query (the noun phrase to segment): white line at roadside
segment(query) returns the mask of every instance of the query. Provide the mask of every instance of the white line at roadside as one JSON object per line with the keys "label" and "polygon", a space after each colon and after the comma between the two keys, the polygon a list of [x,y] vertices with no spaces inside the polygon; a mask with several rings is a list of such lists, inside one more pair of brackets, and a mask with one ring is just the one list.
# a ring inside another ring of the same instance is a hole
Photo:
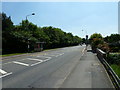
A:
{"label": "white line at roadside", "polygon": [[20,65],[29,66],[29,64],[24,63],[20,62],[14,61],[12,62]]}
{"label": "white line at roadside", "polygon": [[3,77],[13,74],[12,73],[11,71],[10,73],[8,73],[4,75],[0,76],[0,78],[4,78]]}

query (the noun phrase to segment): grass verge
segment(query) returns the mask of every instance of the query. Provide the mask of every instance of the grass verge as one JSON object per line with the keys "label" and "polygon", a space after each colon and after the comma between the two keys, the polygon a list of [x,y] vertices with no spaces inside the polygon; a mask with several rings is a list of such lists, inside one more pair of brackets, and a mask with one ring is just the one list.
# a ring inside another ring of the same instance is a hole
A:
{"label": "grass verge", "polygon": [[12,53],[14,54],[10,54],[0,55],[0,56],[4,57],[9,56],[19,55],[24,54],[26,53]]}
{"label": "grass verge", "polygon": [[115,64],[112,64],[111,66],[112,68],[118,76],[120,79],[120,66]]}

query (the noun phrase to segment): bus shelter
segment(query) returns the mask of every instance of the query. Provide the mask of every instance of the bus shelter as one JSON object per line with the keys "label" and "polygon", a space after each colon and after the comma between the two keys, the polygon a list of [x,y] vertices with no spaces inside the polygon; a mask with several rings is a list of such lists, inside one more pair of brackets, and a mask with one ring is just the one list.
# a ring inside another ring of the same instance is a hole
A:
{"label": "bus shelter", "polygon": [[44,46],[45,42],[36,42],[34,46],[34,51],[37,51],[38,52],[43,50],[44,48]]}

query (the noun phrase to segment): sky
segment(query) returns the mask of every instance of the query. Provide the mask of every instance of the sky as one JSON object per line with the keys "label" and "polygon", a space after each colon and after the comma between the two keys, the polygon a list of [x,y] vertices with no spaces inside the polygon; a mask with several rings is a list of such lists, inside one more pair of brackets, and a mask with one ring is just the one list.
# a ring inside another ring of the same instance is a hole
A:
{"label": "sky", "polygon": [[40,27],[48,26],[52,26],[57,28],[61,28],[62,30],[66,32],[70,32],[74,35],[84,38],[86,34],[89,36],[93,34],[94,33],[99,33],[103,35],[104,37],[108,35],[118,33],[118,2],[2,2],[2,12],[6,13],[7,16],[11,16],[11,20],[13,21],[14,25],[19,25],[19,24],[21,21],[26,19],[26,15],[28,15],[32,13],[36,13],[35,14],[33,17],[32,15],[28,17],[28,20],[33,23]]}

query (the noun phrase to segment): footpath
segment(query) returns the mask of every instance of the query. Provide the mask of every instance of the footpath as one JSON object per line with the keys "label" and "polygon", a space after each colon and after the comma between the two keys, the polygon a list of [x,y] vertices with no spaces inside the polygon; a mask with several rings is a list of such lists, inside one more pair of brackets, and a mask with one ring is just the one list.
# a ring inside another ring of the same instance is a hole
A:
{"label": "footpath", "polygon": [[62,88],[114,88],[114,87],[105,69],[101,63],[98,59],[96,55],[97,54],[92,53],[92,51],[90,47],[88,47],[88,48],[80,59],[78,63],[75,68],[64,82],[61,87]]}

